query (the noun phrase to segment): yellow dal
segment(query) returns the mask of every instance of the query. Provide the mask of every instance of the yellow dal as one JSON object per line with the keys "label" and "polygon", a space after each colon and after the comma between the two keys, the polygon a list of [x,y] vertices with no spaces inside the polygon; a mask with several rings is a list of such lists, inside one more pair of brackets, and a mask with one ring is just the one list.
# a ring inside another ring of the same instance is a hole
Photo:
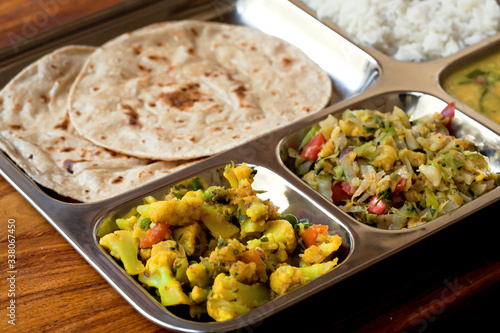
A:
{"label": "yellow dal", "polygon": [[[476,111],[479,112],[490,119],[500,124],[500,51],[499,51],[470,64],[454,72],[443,80],[443,88],[449,93],[456,98]],[[480,83],[482,78],[487,76],[491,77],[492,74],[496,77],[487,88],[488,92],[481,98],[485,90],[485,85]],[[479,70],[489,74],[485,74],[480,77],[472,78],[466,76],[470,74]]]}

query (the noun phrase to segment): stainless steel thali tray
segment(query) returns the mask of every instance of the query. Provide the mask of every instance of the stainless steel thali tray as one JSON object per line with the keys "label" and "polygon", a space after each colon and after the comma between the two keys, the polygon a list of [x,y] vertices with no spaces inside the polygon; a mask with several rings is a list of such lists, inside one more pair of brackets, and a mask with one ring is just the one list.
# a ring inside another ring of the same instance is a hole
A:
{"label": "stainless steel thali tray", "polygon": [[[348,108],[367,107],[387,111],[396,105],[416,116],[442,109],[449,101],[455,101],[439,86],[443,75],[465,62],[500,46],[500,35],[495,36],[446,58],[419,64],[405,63],[394,60],[374,50],[354,45],[333,24],[317,21],[312,12],[296,1],[239,0],[214,2],[210,1],[161,1],[112,20],[66,36],[1,62],[1,87],[22,68],[49,51],[66,44],[99,45],[119,34],[153,22],[187,18],[220,21],[250,26],[286,40],[302,49],[330,75],[335,85],[332,104],[319,113],[231,150],[205,160],[164,178],[121,195],[95,203],[79,203],[69,202],[40,187],[28,177],[4,154],[0,154],[0,172],[44,217],[136,310],[159,326],[186,332],[207,331],[224,332],[252,325],[310,296],[347,278],[491,204],[499,205],[500,188],[495,189],[454,211],[422,226],[406,230],[382,230],[361,223],[348,216],[295,176],[286,166],[286,149],[297,144],[298,137],[309,127],[330,114],[339,113]],[[267,191],[267,196],[284,212],[295,213],[300,208],[312,222],[327,224],[343,237],[344,243],[339,266],[302,287],[263,305],[238,318],[223,322],[198,322],[183,318],[161,306],[99,247],[97,234],[104,219],[127,209],[147,195],[165,193],[172,185],[197,174],[211,183],[221,183],[219,169],[230,162],[239,163],[246,162],[258,170],[254,188]],[[454,123],[458,136],[464,136],[474,142],[490,159],[492,171],[500,172],[500,126],[455,100],[457,109]]]}

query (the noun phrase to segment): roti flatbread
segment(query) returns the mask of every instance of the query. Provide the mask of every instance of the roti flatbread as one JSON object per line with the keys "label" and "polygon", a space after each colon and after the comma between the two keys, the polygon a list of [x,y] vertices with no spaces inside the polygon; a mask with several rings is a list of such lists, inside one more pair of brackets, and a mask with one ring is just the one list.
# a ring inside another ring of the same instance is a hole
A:
{"label": "roti flatbread", "polygon": [[87,58],[96,50],[92,47],[82,46],[66,46],[43,57],[23,70],[0,91],[0,148],[34,180],[41,185],[54,191],[63,196],[86,202],[101,200],[113,196],[177,170],[186,165],[185,161],[170,162],[145,160],[123,155],[97,146],[86,140],[78,134],[70,122],[67,110],[67,98],[72,84]]}
{"label": "roti flatbread", "polygon": [[138,157],[166,160],[191,159],[215,154],[236,146],[318,111],[329,102],[333,85],[327,74],[323,71],[299,49],[284,41],[247,27],[219,23],[188,20],[156,24],[119,36],[97,49],[89,58],[73,86],[69,98],[69,110],[71,121],[80,134],[97,145],[122,153]]}

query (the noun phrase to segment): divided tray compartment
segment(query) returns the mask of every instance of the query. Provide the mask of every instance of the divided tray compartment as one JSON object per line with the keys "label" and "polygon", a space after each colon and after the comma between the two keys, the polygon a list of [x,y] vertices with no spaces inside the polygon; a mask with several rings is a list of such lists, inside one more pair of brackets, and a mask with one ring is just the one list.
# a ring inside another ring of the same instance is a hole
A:
{"label": "divided tray compartment", "polygon": [[[279,213],[283,215],[289,213],[296,215],[301,218],[306,218],[310,223],[328,225],[330,231],[339,235],[343,241],[341,248],[335,253],[339,260],[339,264],[324,275],[297,289],[265,304],[239,317],[223,322],[202,322],[190,319],[186,309],[181,306],[165,308],[152,297],[148,293],[138,282],[130,278],[121,266],[103,249],[99,245],[100,228],[106,228],[105,222],[128,212],[131,208],[143,203],[142,198],[137,198],[120,205],[113,207],[93,222],[93,242],[87,244],[96,251],[94,261],[99,263],[103,274],[114,284],[116,289],[127,299],[131,301],[141,313],[161,326],[179,330],[212,331],[222,331],[233,330],[260,321],[286,306],[297,302],[311,294],[325,288],[334,278],[337,269],[341,267],[349,256],[353,247],[353,241],[351,232],[346,226],[332,215],[313,202],[275,172],[259,165],[249,164],[247,165],[257,171],[252,187],[256,190],[265,192],[258,195],[261,199],[270,199],[276,206]],[[215,185],[230,186],[222,174],[225,165],[234,162],[221,157],[215,160],[217,164],[182,179],[176,179],[174,184],[170,184],[148,193],[157,199],[161,199],[168,192],[171,187],[182,180],[197,176],[204,180],[208,186]],[[218,164],[225,160],[225,164]]]}
{"label": "divided tray compartment", "polygon": [[[328,73],[334,83],[333,97],[328,107],[317,113],[243,145],[209,158],[163,178],[108,199],[92,203],[74,203],[38,186],[4,154],[0,153],[0,173],[133,307],[148,319],[162,327],[189,332],[203,331],[224,332],[252,325],[352,275],[497,201],[500,197],[499,187],[451,213],[421,226],[405,230],[385,230],[366,225],[353,219],[302,181],[287,166],[286,149],[295,145],[306,129],[331,114],[338,114],[348,108],[372,108],[390,112],[395,104],[415,116],[440,110],[453,99],[439,85],[439,75],[461,61],[498,42],[500,37],[496,36],[449,57],[422,64],[401,63],[365,48],[355,45],[306,11],[295,1],[279,0],[275,1],[255,0],[218,1],[202,0],[194,2],[178,0],[156,2],[109,20],[42,44],[17,55],[0,62],[0,88],[4,85],[25,66],[58,47],[70,44],[99,45],[120,34],[155,22],[184,19],[210,20],[250,26],[286,40],[300,48]],[[312,223],[323,223],[341,234],[344,244],[340,252],[342,259],[339,265],[326,274],[293,291],[271,301],[240,317],[224,322],[203,323],[179,317],[159,304],[99,246],[97,234],[104,219],[119,213],[140,202],[147,195],[160,196],[178,182],[196,175],[203,177],[211,184],[222,180],[218,169],[231,162],[237,164],[245,162],[258,169],[254,188],[267,191],[264,195],[269,197],[283,213],[297,213],[297,209],[305,209]],[[454,123],[458,135],[474,141],[490,160],[493,172],[500,172],[500,127],[456,101],[457,108]]]}
{"label": "divided tray compartment", "polygon": [[[410,115],[410,121],[440,111],[449,103],[431,95],[418,92],[387,92],[379,95],[357,101],[341,109],[331,107],[333,115],[338,115],[347,109],[375,109],[384,112],[391,112],[396,105]],[[467,139],[475,144],[479,151],[489,159],[491,171],[495,173],[500,173],[500,136],[490,129],[456,109],[454,118],[452,122],[452,128],[456,137]],[[500,199],[500,187],[497,188],[462,206],[455,211],[429,222],[424,225],[435,224],[442,226],[456,221],[487,205],[494,203]],[[279,156],[284,166],[295,176],[293,160],[288,155],[288,148],[297,149],[302,138],[311,126],[317,124],[317,121],[298,130],[281,141],[279,148]],[[349,217],[353,223],[362,223],[353,218]],[[329,199],[324,198],[330,205],[335,206]]]}
{"label": "divided tray compartment", "polygon": [[[468,106],[446,89],[445,84],[446,79],[456,72],[461,70],[471,64],[482,60],[496,53],[500,52],[500,40],[489,43],[482,47],[471,47],[465,55],[457,58],[442,68],[442,69],[437,75],[437,81],[440,89],[453,99],[458,101],[456,104],[473,111],[470,112],[484,123],[493,123],[500,128],[500,123],[492,121],[484,115],[481,111]],[[500,37],[500,34],[494,37],[495,38]]]}

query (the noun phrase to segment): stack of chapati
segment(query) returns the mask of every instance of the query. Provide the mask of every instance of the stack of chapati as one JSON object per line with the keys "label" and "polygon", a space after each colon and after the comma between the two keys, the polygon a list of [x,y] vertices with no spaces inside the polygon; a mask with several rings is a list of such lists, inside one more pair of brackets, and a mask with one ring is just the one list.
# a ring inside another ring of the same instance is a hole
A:
{"label": "stack of chapati", "polygon": [[152,25],[120,36],[97,48],[85,46],[65,46],[45,56],[23,70],[0,91],[0,147],[31,177],[41,185],[65,196],[84,202],[102,200],[176,171],[201,158],[221,152],[304,117],[323,108],[329,101],[332,89],[330,78],[301,51],[284,41],[246,27],[198,21],[179,21]]}

